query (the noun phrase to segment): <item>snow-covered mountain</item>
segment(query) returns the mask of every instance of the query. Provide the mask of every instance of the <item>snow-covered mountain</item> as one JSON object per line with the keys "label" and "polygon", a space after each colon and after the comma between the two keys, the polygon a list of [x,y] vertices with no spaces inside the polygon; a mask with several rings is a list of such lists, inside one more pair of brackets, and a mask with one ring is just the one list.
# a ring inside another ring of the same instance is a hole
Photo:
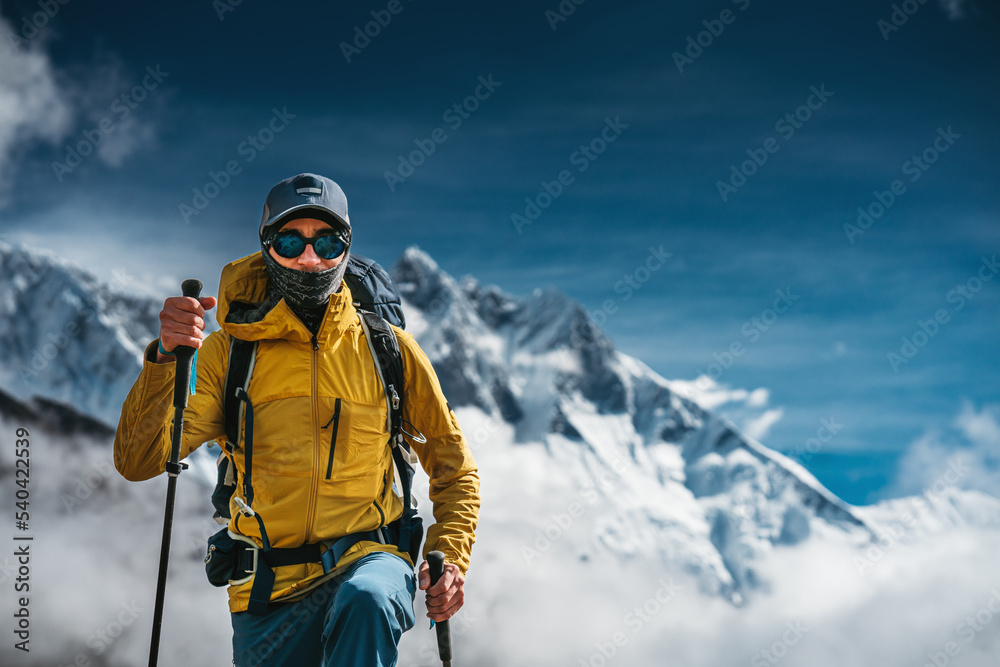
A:
{"label": "snow-covered mountain", "polygon": [[[922,499],[900,499],[870,507],[853,507],[832,494],[803,466],[741,433],[733,423],[673,390],[670,383],[641,362],[618,351],[577,302],[549,288],[519,298],[470,278],[454,280],[420,249],[410,247],[390,270],[404,301],[407,326],[429,356],[479,462],[483,481],[483,508],[475,566],[496,575],[558,563],[564,572],[591,572],[612,565],[684,574],[703,595],[737,609],[768,593],[774,573],[763,566],[770,554],[805,552],[807,545],[830,545],[870,559],[871,550],[931,539],[953,525],[1000,529],[1000,501],[984,494],[948,488]],[[48,253],[0,243],[0,418],[5,426],[32,424],[44,431],[48,448],[65,452],[38,465],[53,496],[38,503],[44,522],[71,533],[113,522],[148,532],[148,562],[110,541],[86,541],[87,562],[118,561],[122,572],[153,567],[162,492],[159,479],[133,486],[109,470],[111,439],[123,399],[139,371],[142,348],[157,334],[159,301],[129,296]],[[195,575],[181,575],[185,609],[196,609],[200,598],[217,592],[200,582],[199,551],[212,528],[207,496],[213,482],[212,457],[200,450],[191,458],[196,473],[184,475],[177,520],[177,564]],[[510,589],[481,583],[479,596],[499,605]],[[0,457],[0,482],[10,481],[12,467],[8,451]],[[92,489],[82,472],[90,469],[100,472]],[[190,632],[207,631],[192,620]],[[426,501],[421,510],[432,521]]]}
{"label": "snow-covered mountain", "polygon": [[[545,444],[553,470],[571,471],[576,488],[600,490],[602,498],[597,544],[625,558],[640,556],[678,565],[697,575],[702,588],[738,603],[760,583],[755,566],[761,555],[778,545],[794,545],[815,535],[861,545],[878,542],[905,507],[898,502],[877,510],[850,506],[829,491],[801,465],[741,433],[733,423],[671,390],[671,384],[638,360],[615,350],[607,336],[590,320],[583,306],[553,289],[540,289],[521,299],[467,277],[460,282],[445,274],[426,253],[411,247],[391,271],[403,299],[409,327],[438,370],[443,389],[453,405],[470,405],[513,427],[515,442]],[[1000,502],[988,496],[949,490],[951,501],[928,504],[911,520],[915,525],[937,527],[961,522],[1000,527]],[[581,546],[578,556],[588,558],[589,550]]]}
{"label": "snow-covered mountain", "polygon": [[130,296],[122,292],[129,279],[122,274],[111,286],[100,282],[90,274],[46,251],[13,246],[0,242],[0,389],[23,400],[38,396],[72,406],[78,411],[113,425],[117,423],[122,402],[141,367],[141,354],[145,343],[158,335],[160,305],[151,299]]}

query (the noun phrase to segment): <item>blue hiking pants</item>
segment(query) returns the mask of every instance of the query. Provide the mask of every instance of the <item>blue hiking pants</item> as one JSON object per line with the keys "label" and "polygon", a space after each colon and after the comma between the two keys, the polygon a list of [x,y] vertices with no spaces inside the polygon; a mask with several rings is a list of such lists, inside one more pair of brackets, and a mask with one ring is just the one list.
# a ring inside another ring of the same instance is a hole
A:
{"label": "blue hiking pants", "polygon": [[299,601],[272,605],[266,616],[255,616],[244,612],[232,613],[234,664],[238,667],[388,667],[397,665],[397,646],[403,632],[412,628],[415,622],[413,604],[416,588],[416,576],[409,564],[395,554],[376,552],[367,555],[350,565],[345,572],[324,583]]}

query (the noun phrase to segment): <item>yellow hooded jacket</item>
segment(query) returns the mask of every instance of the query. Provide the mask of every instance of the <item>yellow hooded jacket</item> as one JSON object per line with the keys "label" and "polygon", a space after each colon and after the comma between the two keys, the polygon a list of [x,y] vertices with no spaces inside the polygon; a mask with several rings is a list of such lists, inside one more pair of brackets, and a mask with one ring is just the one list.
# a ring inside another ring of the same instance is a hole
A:
{"label": "yellow hooded jacket", "polygon": [[[222,399],[231,336],[260,343],[248,392],[254,415],[252,482],[254,495],[252,508],[262,517],[272,548],[291,548],[378,528],[402,515],[402,504],[392,489],[393,472],[384,393],[348,285],[332,296],[319,332],[314,338],[283,299],[268,312],[254,314],[249,305],[266,301],[268,277],[260,252],[228,264],[222,272],[217,317],[223,329],[207,335],[198,353],[196,389],[185,412],[181,459],[209,440],[225,440]],[[405,381],[403,417],[426,437],[427,443],[410,442],[429,478],[435,523],[428,528],[423,553],[438,549],[465,574],[468,570],[480,503],[478,469],[456,418],[447,403],[432,365],[409,333],[394,327],[401,351]],[[174,363],[154,364],[158,340],[147,346],[143,368],[124,403],[114,444],[115,468],[130,481],[146,480],[162,473],[170,452]],[[370,552],[385,551],[410,559],[394,545],[362,541],[350,549],[326,577],[320,563],[276,567],[272,600],[292,600]],[[232,501],[229,530],[262,544],[257,520],[242,516]],[[232,612],[246,611],[253,579],[229,586],[229,607]],[[244,452],[242,440],[234,452],[237,474],[236,498],[243,495]]]}

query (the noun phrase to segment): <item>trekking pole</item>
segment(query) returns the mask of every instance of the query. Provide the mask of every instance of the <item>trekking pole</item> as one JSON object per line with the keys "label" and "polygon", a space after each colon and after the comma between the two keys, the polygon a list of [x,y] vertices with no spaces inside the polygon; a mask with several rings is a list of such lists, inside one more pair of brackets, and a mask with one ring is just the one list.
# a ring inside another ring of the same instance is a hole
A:
{"label": "trekking pole", "polygon": [[[444,667],[451,667],[452,652],[449,620],[435,622],[435,624],[439,655]],[[429,566],[429,572],[431,580],[431,586],[435,585],[443,574],[445,555],[440,551],[433,551],[428,553],[426,559]]]}
{"label": "trekking pole", "polygon": [[[182,437],[184,411],[188,403],[191,370],[194,348],[187,346],[177,346],[173,352],[176,358],[174,397],[173,403],[174,411],[172,440],[169,458],[165,466],[168,477],[166,503],[160,552],[159,569],[148,667],[156,667],[157,663],[165,588],[173,517],[176,483],[179,473],[188,467],[186,463],[179,462]],[[203,285],[199,280],[189,279],[182,283],[183,296],[198,299]]]}

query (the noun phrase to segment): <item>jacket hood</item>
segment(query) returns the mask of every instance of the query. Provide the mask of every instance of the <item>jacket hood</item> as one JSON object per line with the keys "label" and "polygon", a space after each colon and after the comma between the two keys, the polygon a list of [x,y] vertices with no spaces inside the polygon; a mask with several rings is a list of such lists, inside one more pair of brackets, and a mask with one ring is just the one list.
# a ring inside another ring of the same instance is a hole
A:
{"label": "jacket hood", "polygon": [[[259,251],[251,255],[231,262],[224,267],[220,280],[217,315],[221,328],[232,336],[245,340],[282,339],[309,343],[312,339],[312,334],[293,312],[284,298],[276,302],[271,301],[268,294],[269,276],[261,252]],[[325,347],[337,338],[359,319],[352,302],[353,297],[345,281],[339,291],[331,295],[325,316],[316,338],[318,346]]]}

